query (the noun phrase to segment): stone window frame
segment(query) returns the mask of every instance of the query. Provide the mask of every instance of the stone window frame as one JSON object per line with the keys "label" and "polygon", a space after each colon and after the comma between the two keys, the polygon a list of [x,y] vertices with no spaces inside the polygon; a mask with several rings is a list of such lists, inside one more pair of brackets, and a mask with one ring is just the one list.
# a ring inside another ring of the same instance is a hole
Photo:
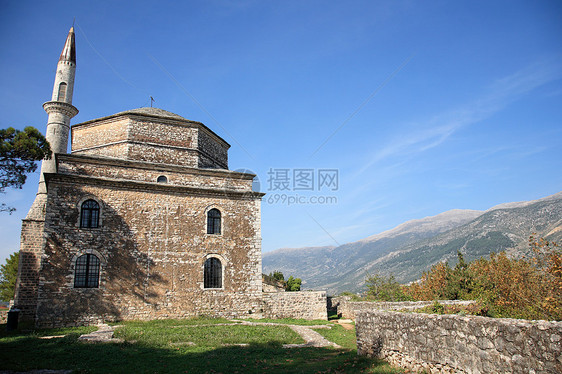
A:
{"label": "stone window frame", "polygon": [[[94,249],[89,249],[76,252],[72,258],[70,264],[70,281],[68,284],[69,287],[78,292],[92,292],[93,290],[97,290],[104,289],[103,276],[107,264],[107,260],[101,253]],[[99,259],[100,263],[98,286],[97,288],[78,288],[74,287],[76,266],[76,262],[78,258],[87,254],[95,255]]]}
{"label": "stone window frame", "polygon": [[164,184],[168,183],[169,180],[167,176],[165,175],[159,175],[156,180],[157,183],[161,183]]}
{"label": "stone window frame", "polygon": [[[202,270],[201,274],[202,276],[201,279],[201,289],[205,291],[217,291],[225,289],[225,270],[229,263],[226,258],[221,255],[217,253],[210,253],[202,257],[201,270]],[[205,262],[211,258],[215,258],[219,260],[221,264],[221,288],[205,288],[204,282],[205,268]]]}
{"label": "stone window frame", "polygon": [[66,82],[61,82],[59,85],[57,92],[57,100],[55,101],[62,101],[62,102],[66,101],[67,94],[68,90],[68,86]]}
{"label": "stone window frame", "polygon": [[[76,226],[81,229],[92,230],[101,230],[103,223],[103,214],[104,208],[102,203],[100,199],[92,195],[88,195],[80,199],[77,204],[78,216]],[[98,222],[98,227],[81,227],[82,213],[82,204],[89,200],[93,200],[97,202],[99,207]]]}
{"label": "stone window frame", "polygon": [[[204,231],[204,235],[212,237],[222,237],[224,234],[226,229],[225,224],[225,219],[224,221],[225,214],[224,209],[218,205],[214,204],[210,204],[212,205],[207,206],[204,212],[204,225],[203,229]],[[208,214],[211,209],[217,209],[220,213],[221,214],[220,221],[220,229],[221,227],[220,233],[211,233],[213,234],[208,233]]]}

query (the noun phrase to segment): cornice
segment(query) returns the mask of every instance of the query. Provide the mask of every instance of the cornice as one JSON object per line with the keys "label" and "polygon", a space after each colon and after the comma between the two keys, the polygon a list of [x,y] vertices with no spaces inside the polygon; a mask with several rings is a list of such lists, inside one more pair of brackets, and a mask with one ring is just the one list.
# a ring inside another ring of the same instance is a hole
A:
{"label": "cornice", "polygon": [[127,181],[105,178],[87,176],[52,173],[45,173],[44,175],[48,190],[50,182],[69,184],[73,184],[81,186],[88,185],[94,185],[131,190],[136,190],[144,192],[165,192],[188,195],[212,197],[224,197],[250,200],[261,199],[266,193],[250,191],[239,191],[222,189],[200,188],[185,186],[170,185],[161,183],[157,183],[137,181]]}

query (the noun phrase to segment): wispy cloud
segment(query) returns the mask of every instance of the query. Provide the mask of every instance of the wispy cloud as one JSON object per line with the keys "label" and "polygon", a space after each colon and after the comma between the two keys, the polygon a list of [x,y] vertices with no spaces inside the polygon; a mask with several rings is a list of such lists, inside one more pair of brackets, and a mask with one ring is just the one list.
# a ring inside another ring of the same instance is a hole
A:
{"label": "wispy cloud", "polygon": [[374,153],[365,165],[358,170],[356,176],[360,175],[377,163],[388,158],[413,156],[431,149],[440,145],[446,141],[456,132],[465,127],[479,122],[502,110],[511,103],[542,85],[562,77],[562,69],[560,65],[549,61],[532,65],[509,76],[499,79],[490,86],[488,93],[472,102],[454,110],[439,114],[428,120],[408,124],[408,128],[417,128],[418,130],[405,136],[401,135]]}

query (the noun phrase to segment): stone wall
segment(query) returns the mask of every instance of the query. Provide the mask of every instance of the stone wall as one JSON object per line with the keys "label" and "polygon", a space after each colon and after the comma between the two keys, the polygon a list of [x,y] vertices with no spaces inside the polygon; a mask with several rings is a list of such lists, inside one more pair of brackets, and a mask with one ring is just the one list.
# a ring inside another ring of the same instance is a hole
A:
{"label": "stone wall", "polygon": [[19,309],[21,310],[20,319],[34,321],[37,304],[38,287],[40,264],[44,240],[43,234],[44,222],[39,220],[35,220],[23,219],[22,224],[20,250],[18,269],[18,276],[16,282],[14,299]]}
{"label": "stone wall", "polygon": [[295,318],[311,320],[318,319],[327,320],[327,300],[325,291],[301,291],[299,292],[281,292],[263,293],[263,314],[264,318]]}
{"label": "stone wall", "polygon": [[228,169],[228,150],[230,146],[222,139],[201,123],[188,120],[168,112],[172,117],[153,116],[150,112],[159,111],[154,108],[143,108],[136,111],[129,111],[72,126],[72,154],[90,155],[151,162],[159,164],[180,165],[201,168]]}
{"label": "stone wall", "polygon": [[562,373],[562,322],[532,321],[508,319],[497,319],[473,316],[442,315],[372,310],[359,310],[356,316],[358,354],[385,359],[394,364],[416,372],[424,371],[435,373]]}
{"label": "stone wall", "polygon": [[[394,302],[377,302],[355,301],[351,301],[351,296],[340,296],[338,297],[332,297],[328,304],[332,310],[336,310],[339,316],[346,318],[355,319],[358,311],[367,310],[374,310],[411,311],[431,305],[436,301],[414,301]],[[468,305],[474,303],[474,301],[454,300],[439,300],[438,302],[443,305]]]}
{"label": "stone wall", "polygon": [[[243,317],[258,314],[262,306],[260,208],[260,194],[235,194],[231,191],[186,191],[182,186],[121,182],[88,177],[57,174],[48,178],[49,192],[45,221],[45,238],[38,283],[36,321],[37,326],[51,326],[93,324],[102,321],[129,319],[181,318],[202,315],[229,317]],[[95,254],[101,261],[100,281],[99,288],[73,288],[74,268],[77,257],[87,253]],[[203,279],[204,262],[210,256],[219,258],[222,264],[223,276],[223,288],[204,288]],[[94,199],[100,204],[100,226],[96,228],[80,228],[80,203],[86,199]],[[222,215],[222,230],[220,235],[206,233],[206,211],[212,207],[218,208]]]}
{"label": "stone wall", "polygon": [[109,179],[156,183],[158,177],[162,175],[166,176],[168,180],[167,185],[183,186],[187,187],[220,189],[226,191],[240,191],[244,192],[251,191],[253,175],[224,170],[205,170],[182,166],[170,165],[161,165],[144,162],[127,160],[117,160],[106,158],[97,158],[89,156],[65,155],[56,155],[58,174],[79,175]]}

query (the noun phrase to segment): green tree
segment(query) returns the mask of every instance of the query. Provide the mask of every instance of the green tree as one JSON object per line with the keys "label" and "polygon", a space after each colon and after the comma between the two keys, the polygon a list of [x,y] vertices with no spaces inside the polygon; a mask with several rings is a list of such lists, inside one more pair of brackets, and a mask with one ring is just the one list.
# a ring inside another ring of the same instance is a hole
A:
{"label": "green tree", "polygon": [[0,297],[2,301],[10,301],[14,296],[18,269],[19,257],[19,252],[15,252],[6,260],[6,264],[0,266]]}
{"label": "green tree", "polygon": [[295,278],[292,276],[290,276],[286,282],[285,289],[287,291],[300,291],[301,287],[302,280],[299,278]]}
{"label": "green tree", "polygon": [[281,282],[285,282],[283,273],[281,271],[275,270],[274,272],[269,274],[269,276],[276,280]]}
{"label": "green tree", "polygon": [[[51,149],[49,144],[41,133],[35,128],[28,126],[22,131],[12,128],[0,129],[0,193],[4,191],[7,187],[21,188],[25,182],[28,174],[34,172],[37,168],[36,161],[51,158]],[[6,211],[11,212],[15,209],[2,204],[0,207],[0,211]]]}
{"label": "green tree", "polygon": [[375,275],[369,276],[365,281],[366,285],[368,289],[367,294],[367,299],[378,301],[404,301],[409,299],[404,293],[400,284],[395,280],[394,276],[385,277],[376,273]]}

